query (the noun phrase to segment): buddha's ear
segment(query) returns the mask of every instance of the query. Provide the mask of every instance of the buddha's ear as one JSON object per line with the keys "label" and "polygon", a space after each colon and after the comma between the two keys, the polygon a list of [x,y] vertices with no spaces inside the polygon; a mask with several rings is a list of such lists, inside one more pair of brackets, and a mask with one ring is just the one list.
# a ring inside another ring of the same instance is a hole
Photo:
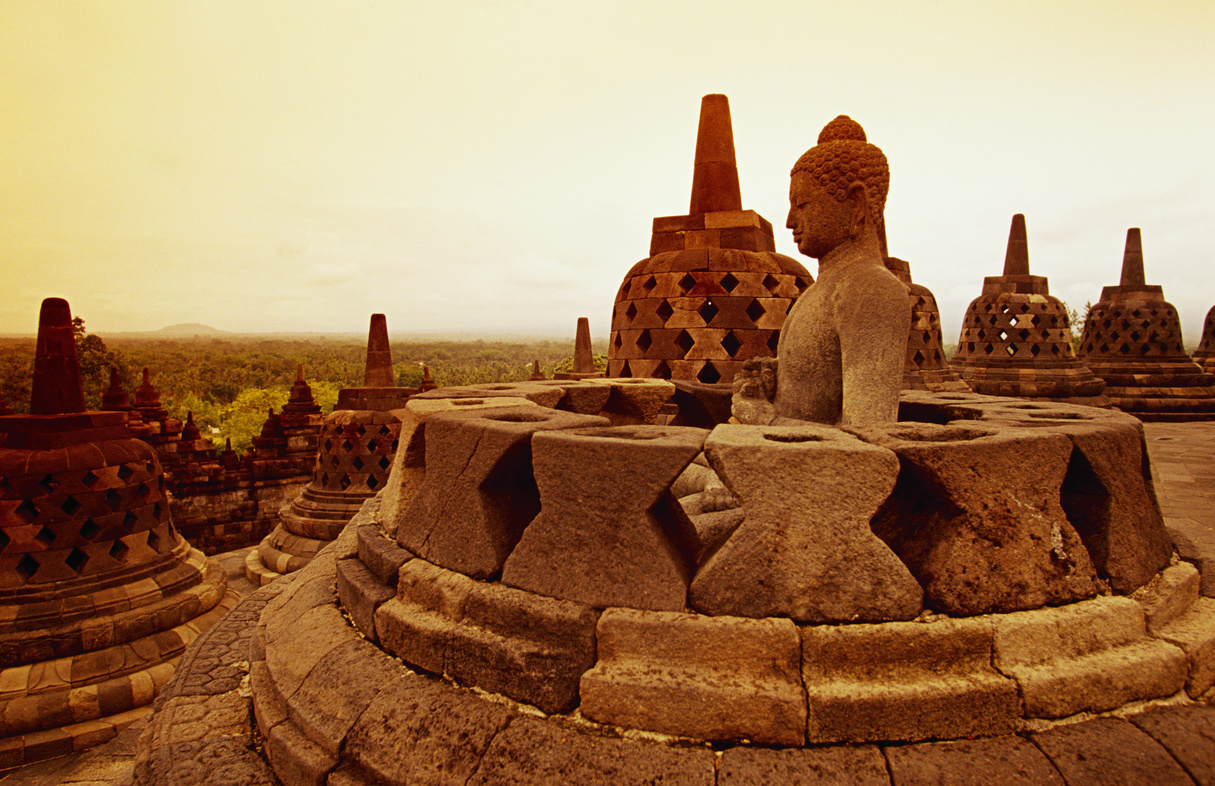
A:
{"label": "buddha's ear", "polygon": [[850,219],[850,229],[853,237],[859,236],[861,228],[867,220],[872,222],[872,218],[869,213],[869,201],[866,187],[863,182],[855,181],[848,186],[846,196],[851,206]]}

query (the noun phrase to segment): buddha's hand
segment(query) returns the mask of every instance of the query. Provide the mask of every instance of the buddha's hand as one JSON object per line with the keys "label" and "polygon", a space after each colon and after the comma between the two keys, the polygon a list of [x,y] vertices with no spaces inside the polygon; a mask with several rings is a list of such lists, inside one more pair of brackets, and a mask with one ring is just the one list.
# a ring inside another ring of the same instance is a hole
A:
{"label": "buddha's hand", "polygon": [[735,376],[733,384],[732,411],[733,418],[740,423],[752,425],[767,425],[775,419],[776,411],[773,403],[775,398],[777,377],[777,358],[753,358],[744,361],[742,370]]}

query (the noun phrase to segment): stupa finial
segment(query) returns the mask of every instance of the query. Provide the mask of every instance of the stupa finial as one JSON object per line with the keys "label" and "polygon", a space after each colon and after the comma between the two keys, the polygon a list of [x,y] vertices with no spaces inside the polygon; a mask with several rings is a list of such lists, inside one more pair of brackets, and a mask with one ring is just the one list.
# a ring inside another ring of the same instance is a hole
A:
{"label": "stupa finial", "polygon": [[1025,217],[1020,213],[1013,215],[1009,236],[1003,274],[1005,276],[1025,276],[1030,275]]}
{"label": "stupa finial", "polygon": [[580,317],[577,323],[573,364],[573,372],[580,374],[590,374],[594,372],[594,365],[588,317]]}
{"label": "stupa finial", "polygon": [[72,326],[72,318],[68,302],[61,298],[46,298],[41,305],[34,371],[31,392],[30,415],[52,415],[85,411],[83,391]]}
{"label": "stupa finial", "polygon": [[366,359],[364,387],[396,387],[392,369],[392,361],[385,314],[376,313],[371,316]]}
{"label": "stupa finial", "polygon": [[1120,286],[1145,286],[1145,278],[1140,228],[1128,228],[1120,282]]}
{"label": "stupa finial", "polygon": [[742,210],[742,205],[728,97],[719,93],[703,96],[699,121],[689,214]]}

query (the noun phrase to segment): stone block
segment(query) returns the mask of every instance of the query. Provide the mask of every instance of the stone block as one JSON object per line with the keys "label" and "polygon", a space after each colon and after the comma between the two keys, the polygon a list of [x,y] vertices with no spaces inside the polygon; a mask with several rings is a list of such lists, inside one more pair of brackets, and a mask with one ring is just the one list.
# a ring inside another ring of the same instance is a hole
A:
{"label": "stone block", "polygon": [[655,424],[659,410],[673,397],[675,388],[671,382],[659,379],[630,378],[626,379],[615,378],[599,380],[587,380],[591,383],[610,387],[610,394],[599,414],[608,419],[612,425],[628,425]]}
{"label": "stone block", "polygon": [[1073,449],[1064,435],[994,424],[960,424],[901,423],[857,431],[862,439],[895,451],[903,467],[890,501],[873,521],[873,529],[904,561],[923,587],[926,605],[956,617],[1028,609],[1091,597],[1097,592],[1097,577],[1087,551],[1060,504],[1060,493]]}
{"label": "stone block", "polygon": [[[527,406],[531,403],[521,396],[471,395],[454,398],[414,396],[400,409],[393,410],[392,414],[400,421],[399,441],[388,483],[383,492],[381,522],[388,537],[395,537],[402,516],[421,487],[425,477],[425,421],[432,414],[446,412],[485,409],[512,406]],[[430,392],[439,394],[443,389]]]}
{"label": "stone block", "polygon": [[1099,718],[1086,722],[1058,727],[1033,735],[1034,742],[1051,761],[1068,784],[1150,783],[1156,786],[1189,784],[1193,782],[1182,768],[1161,745],[1127,721],[1116,718]]}
{"label": "stone block", "polygon": [[341,604],[364,636],[373,641],[378,641],[375,629],[375,610],[384,602],[395,596],[395,589],[383,583],[357,559],[343,559],[336,562],[336,588]]}
{"label": "stone block", "polygon": [[376,629],[379,641],[383,647],[413,666],[435,674],[443,674],[446,654],[453,629],[464,616],[464,605],[475,583],[462,574],[440,568],[420,559],[415,559],[403,564],[398,581],[397,596],[379,606],[375,614]]}
{"label": "stone block", "polygon": [[445,672],[459,683],[471,685],[538,707],[546,713],[566,712],[578,704],[579,678],[594,664],[596,647],[595,634],[598,612],[586,605],[534,595],[497,584],[474,583],[463,605],[463,617],[452,627],[444,662]]}
{"label": "stone block", "polygon": [[1131,716],[1127,719],[1163,746],[1185,769],[1196,782],[1202,784],[1215,784],[1215,708],[1208,705],[1192,705],[1184,707],[1170,707]]}
{"label": "stone block", "polygon": [[1022,691],[1026,717],[1061,718],[1083,711],[1104,712],[1131,701],[1172,695],[1182,688],[1189,668],[1185,653],[1171,644],[1146,637],[1143,610],[1130,598],[1104,597],[1067,606],[1007,614],[991,618],[995,627],[995,668],[1016,680]]}
{"label": "stone block", "polygon": [[342,758],[363,773],[366,779],[376,783],[466,783],[475,773],[492,740],[516,717],[516,713],[502,705],[482,700],[466,692],[414,675],[389,683],[368,706],[348,733]]}
{"label": "stone block", "polygon": [[1196,698],[1215,685],[1215,599],[1199,596],[1186,611],[1158,629],[1152,631],[1153,635],[1182,649],[1189,660],[1189,669],[1185,689],[1190,696]]}
{"label": "stone block", "polygon": [[983,619],[941,619],[931,622],[895,622],[876,625],[802,626],[802,673],[808,700],[808,741],[813,742],[858,742],[876,740],[919,740],[1009,733],[1015,729],[1022,710],[1015,683],[991,667],[993,633],[990,621]]}
{"label": "stone block", "polygon": [[950,741],[886,747],[884,751],[889,764],[890,780],[897,784],[1026,784],[1064,784],[1063,780],[1043,753],[1029,741],[1017,736],[1003,736],[987,739]]}
{"label": "stone block", "polygon": [[705,442],[705,455],[727,487],[741,501],[744,519],[718,549],[703,556],[689,593],[690,606],[707,614],[755,617],[779,616],[810,622],[901,619],[915,618],[921,608],[922,590],[903,563],[870,529],[870,520],[894,487],[899,465],[894,453],[865,443],[832,427],[809,424],[801,426],[763,426],[722,425],[715,428]]}
{"label": "stone block", "polygon": [[362,527],[357,530],[358,544],[358,560],[385,585],[395,588],[400,567],[414,555],[401,548],[394,540],[384,536],[375,525]]}
{"label": "stone block", "polygon": [[271,678],[284,698],[289,700],[316,664],[331,651],[341,645],[358,638],[358,634],[347,624],[335,606],[326,605],[312,609],[291,619],[292,635],[267,640],[266,664]]}
{"label": "stone block", "polygon": [[718,769],[717,786],[743,786],[751,784],[821,784],[825,785],[846,784],[852,786],[888,786],[890,779],[882,753],[876,746],[842,746],[815,748],[797,748],[775,749],[745,746],[737,746],[722,752]]}
{"label": "stone block", "polygon": [[502,582],[512,587],[603,608],[612,606],[676,611],[685,608],[688,583],[700,545],[695,529],[667,489],[701,450],[706,432],[700,429],[654,426],[627,426],[537,433],[532,439],[533,469],[542,507],[503,566]]}
{"label": "stone block", "polygon": [[599,722],[710,740],[744,739],[759,743],[801,745],[805,736],[806,705],[799,672],[800,648],[796,627],[789,619],[749,619],[609,608],[602,613],[597,629],[598,663],[581,678],[582,714]]}
{"label": "stone block", "polygon": [[712,786],[715,781],[713,753],[709,750],[684,747],[679,748],[658,743],[587,734],[528,717],[520,717],[494,738],[469,784],[538,783],[651,783]]}
{"label": "stone block", "polygon": [[1201,577],[1197,569],[1192,564],[1181,561],[1158,574],[1148,583],[1135,592],[1132,596],[1143,609],[1148,632],[1154,635],[1162,628],[1184,614],[1199,597]]}
{"label": "stone block", "polygon": [[479,579],[498,573],[525,528],[539,510],[539,499],[532,473],[531,438],[536,431],[606,425],[602,418],[565,413],[534,405],[477,412],[436,414],[429,417],[426,426],[426,479],[401,518],[396,538],[404,548],[436,564]]}
{"label": "stone block", "polygon": [[313,742],[289,721],[285,721],[273,727],[265,736],[265,754],[278,778],[284,782],[306,786],[324,786],[328,772],[337,765],[337,757]]}

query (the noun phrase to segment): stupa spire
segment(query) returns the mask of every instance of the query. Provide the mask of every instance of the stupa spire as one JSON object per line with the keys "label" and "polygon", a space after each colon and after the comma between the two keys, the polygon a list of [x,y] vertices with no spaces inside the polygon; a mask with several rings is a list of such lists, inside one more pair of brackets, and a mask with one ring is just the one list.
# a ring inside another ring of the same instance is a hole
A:
{"label": "stupa spire", "polygon": [[1144,266],[1140,228],[1128,228],[1121,274],[1120,286],[1140,287],[1145,285]]}
{"label": "stupa spire", "polygon": [[693,179],[689,214],[714,212],[742,210],[742,206],[728,98],[720,93],[703,96],[699,120]]}
{"label": "stupa spire", "polygon": [[581,374],[590,374],[595,372],[588,318],[580,317],[577,322],[573,366],[574,373]]}
{"label": "stupa spire", "polygon": [[1023,214],[1015,214],[1012,220],[1006,253],[1003,276],[1021,276],[1030,275],[1028,256],[1027,237],[1025,218]]}
{"label": "stupa spire", "polygon": [[367,348],[364,387],[394,387],[396,382],[393,376],[391,355],[385,315],[377,313],[371,316]]}
{"label": "stupa spire", "polygon": [[30,415],[51,415],[85,411],[83,392],[72,327],[72,318],[68,302],[60,298],[46,298],[41,305],[34,371],[31,392]]}

